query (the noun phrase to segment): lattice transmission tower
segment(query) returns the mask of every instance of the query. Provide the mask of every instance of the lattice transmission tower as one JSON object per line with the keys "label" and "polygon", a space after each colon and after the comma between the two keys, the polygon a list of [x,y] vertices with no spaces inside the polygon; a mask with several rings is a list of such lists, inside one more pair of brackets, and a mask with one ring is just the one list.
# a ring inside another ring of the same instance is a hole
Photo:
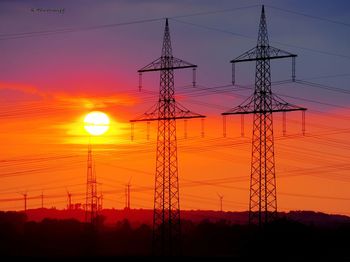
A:
{"label": "lattice transmission tower", "polygon": [[[138,71],[141,75],[144,72],[160,71],[160,80],[159,99],[155,106],[139,117],[130,121],[133,127],[133,123],[139,121],[158,121],[158,128],[156,158],[153,225],[153,253],[157,255],[178,255],[181,251],[180,213],[179,196],[178,167],[177,150],[176,123],[176,119],[204,118],[205,116],[192,112],[175,101],[174,76],[174,70],[177,69],[191,68],[195,69],[197,66],[177,58],[173,57],[169,28],[168,19],[166,19],[165,29],[162,48],[161,57],[147,65]],[[195,84],[193,79],[193,86]]]}
{"label": "lattice transmission tower", "polygon": [[261,225],[276,218],[277,214],[277,200],[276,185],[275,164],[274,145],[273,122],[273,113],[278,112],[283,112],[283,121],[285,121],[285,113],[291,111],[302,111],[303,129],[303,134],[305,131],[305,114],[306,108],[300,107],[289,103],[271,92],[271,79],[270,60],[275,59],[292,58],[292,80],[295,81],[295,59],[296,55],[271,46],[269,44],[266,20],[264,6],[262,6],[258,36],[257,46],[251,49],[230,62],[232,63],[232,73],[233,85],[235,81],[235,64],[241,62],[256,61],[255,84],[254,93],[240,105],[226,112],[222,113],[224,117],[224,127],[226,121],[225,116],[230,115],[239,114],[243,115],[248,114],[253,114],[252,156],[251,161],[250,191],[249,212],[249,223],[255,223]]}
{"label": "lattice transmission tower", "polygon": [[89,141],[88,148],[87,170],[87,183],[86,194],[85,215],[85,221],[88,223],[94,224],[95,225],[97,221],[98,209],[99,200],[97,194],[97,184],[95,168],[93,166],[92,152],[92,148],[91,141]]}

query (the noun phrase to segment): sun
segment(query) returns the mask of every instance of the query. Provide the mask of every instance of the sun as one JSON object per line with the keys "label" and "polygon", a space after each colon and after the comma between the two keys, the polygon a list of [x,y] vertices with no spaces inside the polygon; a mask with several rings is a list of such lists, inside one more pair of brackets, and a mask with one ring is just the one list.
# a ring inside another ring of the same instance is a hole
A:
{"label": "sun", "polygon": [[99,111],[94,111],[89,113],[85,116],[84,123],[84,127],[86,131],[90,134],[94,136],[98,136],[103,134],[109,129],[109,125],[110,121],[108,116],[104,113]]}

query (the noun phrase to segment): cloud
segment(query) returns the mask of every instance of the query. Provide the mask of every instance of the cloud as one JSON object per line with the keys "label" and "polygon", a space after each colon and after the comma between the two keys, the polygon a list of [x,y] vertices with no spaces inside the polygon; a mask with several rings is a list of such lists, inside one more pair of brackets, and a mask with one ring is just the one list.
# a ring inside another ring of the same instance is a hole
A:
{"label": "cloud", "polygon": [[41,97],[46,95],[37,88],[37,87],[29,85],[18,83],[0,83],[0,91],[7,90],[19,91],[23,93],[35,95],[41,96]]}
{"label": "cloud", "polygon": [[120,106],[131,106],[138,102],[137,98],[131,95],[125,93],[111,94],[85,93],[51,92],[46,92],[35,86],[26,84],[18,83],[12,83],[0,82],[0,90],[1,96],[4,100],[8,100],[15,101],[20,100],[21,102],[25,101],[38,100],[42,100],[50,102],[54,101],[62,104],[67,106],[67,108],[82,108],[91,109],[106,108],[106,107],[119,105]]}
{"label": "cloud", "polygon": [[103,95],[83,94],[75,94],[62,93],[54,95],[54,99],[59,102],[61,102],[69,107],[74,108],[83,108],[91,110],[92,109],[100,109],[118,105],[121,106],[131,106],[138,102],[136,98],[130,95],[124,94]]}
{"label": "cloud", "polygon": [[25,84],[19,83],[14,83],[0,82],[0,91],[1,95],[4,100],[12,100],[10,101],[17,100],[35,100],[42,99],[48,97],[46,96],[48,95],[41,91],[36,87],[32,85]]}

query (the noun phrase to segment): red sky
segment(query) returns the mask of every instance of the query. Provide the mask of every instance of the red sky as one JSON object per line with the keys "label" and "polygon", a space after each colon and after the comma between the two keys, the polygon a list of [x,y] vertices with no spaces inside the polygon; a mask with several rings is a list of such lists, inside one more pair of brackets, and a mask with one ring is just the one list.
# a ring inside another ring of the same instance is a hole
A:
{"label": "red sky", "polygon": [[[73,202],[83,202],[86,178],[87,136],[83,127],[83,118],[90,110],[99,110],[108,114],[112,121],[109,131],[96,141],[93,150],[100,190],[104,193],[104,207],[124,208],[124,186],[131,179],[132,191],[131,206],[153,208],[153,192],[155,163],[156,123],[151,124],[150,141],[146,140],[146,123],[136,124],[135,141],[130,141],[129,120],[143,113],[156,102],[160,76],[156,73],[144,75],[144,92],[137,92],[138,76],[135,71],[160,56],[164,20],[103,29],[1,40],[5,34],[109,24],[194,13],[254,5],[254,1],[223,2],[220,8],[205,1],[186,5],[183,0],[176,4],[153,1],[148,4],[104,1],[103,5],[93,2],[83,7],[68,1],[54,2],[54,8],[64,4],[66,11],[64,15],[31,13],[29,8],[46,2],[0,2],[0,9],[5,10],[2,16],[0,43],[2,59],[0,63],[0,112],[1,120],[0,138],[2,142],[0,154],[0,210],[23,209],[21,194],[27,192],[29,197],[28,208],[41,207],[39,196],[43,190],[45,196],[44,205],[50,207],[65,208],[67,189],[73,194]],[[298,54],[297,75],[301,79],[320,78],[312,81],[343,89],[337,92],[296,84],[273,86],[273,90],[289,102],[307,107],[306,136],[301,135],[301,113],[287,114],[287,136],[282,136],[282,116],[276,113],[274,120],[278,210],[313,210],[334,213],[350,214],[349,141],[350,122],[349,117],[348,58],[324,54],[316,51],[339,53],[349,51],[348,38],[343,37],[348,30],[340,25],[304,18],[297,22],[292,14],[287,15],[267,7],[268,23],[271,41],[276,41],[275,46]],[[227,138],[223,138],[221,113],[243,101],[252,92],[217,88],[215,92],[197,93],[189,88],[191,71],[176,74],[177,100],[193,111],[207,115],[204,139],[200,135],[201,129],[199,119],[188,122],[188,138],[184,139],[182,120],[177,123],[180,193],[180,204],[183,209],[219,209],[218,193],[224,196],[223,208],[227,211],[246,210],[248,206],[251,146],[251,117],[245,117],[245,138],[240,138],[240,117],[229,117]],[[226,85],[230,83],[230,65],[228,61],[254,46],[254,40],[191,26],[169,20],[175,56],[198,64],[198,88]],[[249,35],[255,38],[259,13],[259,6],[236,12],[186,18],[184,21]],[[338,7],[325,14],[328,5],[322,3],[316,12],[318,16],[348,22],[349,18],[344,16],[340,7],[347,4],[340,1]],[[290,64],[286,61],[272,64],[273,81],[290,78]],[[238,83],[250,86],[254,80],[254,65],[237,68]],[[307,5],[266,1],[270,5],[306,13],[312,12]],[[291,23],[294,27],[288,32],[281,31]],[[310,51],[292,46],[293,45],[313,49]],[[291,47],[277,44],[290,43]],[[145,7],[150,12],[141,12]]]}

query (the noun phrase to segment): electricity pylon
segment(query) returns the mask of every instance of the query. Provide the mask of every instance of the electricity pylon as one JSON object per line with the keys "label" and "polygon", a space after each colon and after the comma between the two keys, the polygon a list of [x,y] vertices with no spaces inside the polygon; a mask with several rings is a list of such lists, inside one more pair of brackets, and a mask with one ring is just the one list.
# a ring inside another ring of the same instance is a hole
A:
{"label": "electricity pylon", "polygon": [[[262,6],[258,37],[257,46],[253,48],[231,61],[233,70],[233,84],[234,82],[234,67],[235,63],[251,61],[256,61],[255,84],[254,94],[238,106],[222,114],[222,116],[236,114],[253,114],[253,125],[252,148],[250,187],[249,218],[249,223],[257,223],[261,225],[276,218],[277,214],[277,203],[274,148],[273,121],[273,113],[278,112],[302,111],[304,120],[304,113],[307,109],[288,103],[276,95],[272,93],[271,86],[271,79],[270,60],[274,59],[291,58],[293,63],[292,70],[292,79],[295,80],[295,58],[297,55],[278,49],[269,45],[268,34],[264,6]],[[304,121],[303,123],[303,133],[304,131]]]}
{"label": "electricity pylon", "polygon": [[154,200],[153,231],[153,253],[156,255],[176,255],[180,254],[181,245],[179,193],[178,172],[176,125],[176,119],[204,118],[205,116],[191,112],[187,109],[175,101],[174,76],[174,70],[177,69],[191,68],[195,69],[197,66],[177,58],[173,57],[168,21],[166,20],[161,57],[139,70],[139,73],[155,71],[160,71],[160,86],[158,103],[145,113],[138,118],[130,121],[132,125],[138,121],[158,121],[157,149]]}
{"label": "electricity pylon", "polygon": [[72,195],[67,189],[67,208],[68,210],[72,210],[73,209],[72,206]]}
{"label": "electricity pylon", "polygon": [[95,168],[93,168],[92,161],[92,146],[90,141],[89,140],[88,149],[87,170],[87,180],[86,199],[85,216],[85,220],[87,223],[96,224],[98,204],[97,189],[97,185]]}
{"label": "electricity pylon", "polygon": [[43,190],[40,196],[41,198],[41,207],[43,210],[44,206],[44,197]]}
{"label": "electricity pylon", "polygon": [[217,194],[219,198],[220,204],[220,212],[223,212],[223,200],[224,196],[219,194],[218,192]]}
{"label": "electricity pylon", "polygon": [[23,195],[24,203],[24,212],[27,212],[27,195],[28,197],[27,193],[28,192],[21,194]]}
{"label": "electricity pylon", "polygon": [[130,210],[130,186],[131,188],[130,179],[127,185],[126,183],[125,190],[125,210]]}

